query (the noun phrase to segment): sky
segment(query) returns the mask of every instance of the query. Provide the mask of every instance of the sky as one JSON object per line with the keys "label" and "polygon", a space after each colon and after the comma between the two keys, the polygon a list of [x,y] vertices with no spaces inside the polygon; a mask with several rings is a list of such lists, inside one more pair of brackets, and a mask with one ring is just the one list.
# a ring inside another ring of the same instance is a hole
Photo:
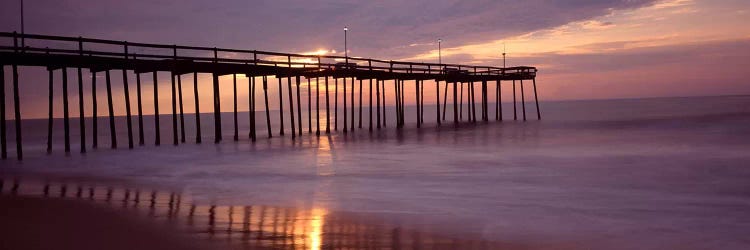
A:
{"label": "sky", "polygon": [[[213,1],[187,0],[179,1],[51,0],[25,0],[25,29],[26,33],[90,37],[128,41],[335,55],[343,55],[343,26],[349,27],[348,40],[349,55],[391,60],[438,62],[437,39],[442,39],[442,62],[501,66],[503,49],[507,52],[507,66],[525,65],[538,67],[539,96],[542,101],[564,100],[750,94],[750,24],[750,0],[540,0],[518,1],[490,0],[462,1],[457,0],[367,1],[324,0],[320,1],[294,0],[262,1],[233,0]],[[47,87],[46,70],[25,69],[20,72],[25,84],[21,87],[24,108],[34,117],[46,115],[46,91],[29,91],[39,87]],[[0,31],[20,31],[20,0],[0,1]],[[160,93],[169,93],[168,74],[161,76]],[[210,93],[201,96],[202,110],[210,111]],[[201,86],[210,86],[210,76],[200,76]],[[221,102],[231,103],[231,93],[224,91]],[[119,89],[115,83],[115,102],[123,102]],[[76,85],[70,90],[72,98],[77,98]],[[159,102],[170,103],[169,95],[164,95]],[[222,77],[222,84],[231,82],[231,77]],[[247,86],[243,87],[240,96],[246,98]],[[435,100],[428,90],[425,100]],[[510,100],[509,91],[504,91],[504,100]],[[185,93],[192,93],[192,86],[185,86]],[[231,105],[222,105],[222,109],[232,110]],[[247,110],[248,105],[244,104],[238,109]],[[118,114],[123,110],[121,105],[116,107]],[[193,107],[189,99],[185,107]],[[68,76],[75,79],[72,70]]]}

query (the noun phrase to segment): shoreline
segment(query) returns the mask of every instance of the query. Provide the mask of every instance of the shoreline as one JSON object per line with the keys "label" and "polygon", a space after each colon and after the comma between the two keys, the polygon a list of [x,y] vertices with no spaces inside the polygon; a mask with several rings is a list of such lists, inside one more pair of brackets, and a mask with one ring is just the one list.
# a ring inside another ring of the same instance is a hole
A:
{"label": "shoreline", "polygon": [[[412,227],[390,222],[394,219],[382,214],[335,212],[317,208],[310,209],[295,207],[288,208],[258,205],[250,206],[215,205],[199,205],[192,202],[187,194],[133,188],[132,182],[127,186],[89,178],[70,177],[61,179],[49,177],[39,180],[15,176],[9,179],[5,176],[0,195],[0,249],[262,249],[284,247],[311,249],[346,248],[362,249],[401,248],[450,249],[462,248],[481,249],[576,249],[573,242],[561,244],[546,244],[538,242],[519,243],[491,241],[457,232],[449,236],[437,234],[429,227]],[[85,180],[85,183],[67,183],[63,180]],[[139,189],[143,193],[132,193]]]}
{"label": "shoreline", "polygon": [[1,195],[0,200],[0,221],[4,221],[0,227],[0,248],[5,249],[144,249],[210,249],[207,244],[189,238],[176,232],[172,226],[151,222],[134,214],[130,211],[116,211],[112,209],[106,209],[86,202],[61,199],[47,199],[35,197]]}

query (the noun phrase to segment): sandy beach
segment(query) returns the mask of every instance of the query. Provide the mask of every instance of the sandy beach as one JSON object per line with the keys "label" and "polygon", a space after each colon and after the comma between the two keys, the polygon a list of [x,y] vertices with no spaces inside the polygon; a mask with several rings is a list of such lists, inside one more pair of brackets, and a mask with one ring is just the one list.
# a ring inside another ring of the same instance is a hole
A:
{"label": "sandy beach", "polygon": [[175,229],[166,225],[154,223],[126,211],[118,211],[107,209],[82,201],[28,197],[17,197],[5,195],[0,197],[0,219],[3,223],[0,227],[0,249],[132,249],[210,249],[207,244],[176,233]]}

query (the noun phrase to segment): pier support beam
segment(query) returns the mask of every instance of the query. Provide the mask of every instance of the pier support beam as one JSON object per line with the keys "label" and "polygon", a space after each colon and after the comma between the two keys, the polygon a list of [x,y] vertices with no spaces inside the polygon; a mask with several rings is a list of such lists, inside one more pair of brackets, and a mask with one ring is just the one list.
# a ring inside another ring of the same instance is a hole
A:
{"label": "pier support beam", "polygon": [[[48,154],[52,152],[52,144],[53,118],[53,98],[54,94],[53,86],[54,78],[52,69],[48,68],[48,83],[49,81],[48,90],[48,95],[49,99],[48,104],[48,119],[47,142],[47,152]],[[3,106],[3,113],[4,111],[4,104]]]}
{"label": "pier support beam", "polygon": [[183,94],[181,80],[181,75],[177,75],[177,89],[179,105],[179,109],[180,131],[180,139],[181,143],[186,143],[185,126],[184,111],[183,98]]}
{"label": "pier support beam", "polygon": [[254,142],[255,142],[257,138],[256,133],[256,123],[255,110],[256,112],[255,105],[255,77],[251,75],[248,79],[249,89],[249,93],[248,97],[249,101],[249,116],[250,128],[249,137],[253,143]]}
{"label": "pier support beam", "polygon": [[136,72],[137,102],[138,121],[139,127],[139,145],[143,145],[145,144],[144,139],[143,116],[142,105],[142,100],[141,79],[140,74],[141,73]]}
{"label": "pier support beam", "polygon": [[112,96],[111,85],[110,71],[106,69],[105,74],[106,88],[107,94],[108,108],[109,124],[110,128],[111,148],[117,148],[117,142],[115,124],[115,120],[114,116]]}
{"label": "pier support beam", "polygon": [[201,124],[200,117],[199,100],[198,81],[198,77],[197,72],[193,72],[194,94],[195,111],[196,133],[196,143],[198,144],[202,143]]}
{"label": "pier support beam", "polygon": [[482,86],[482,119],[485,123],[489,121],[488,102],[488,85],[486,80],[485,80],[481,82]]}
{"label": "pier support beam", "polygon": [[438,80],[435,81],[436,85],[436,113],[437,123],[439,127],[441,125],[440,112],[440,104],[439,91],[440,81]]}
{"label": "pier support beam", "polygon": [[173,141],[173,145],[176,146],[178,145],[179,141],[178,129],[177,124],[177,105],[176,86],[176,82],[175,78],[181,77],[173,72],[171,74],[171,93],[172,115],[172,123]]}
{"label": "pier support beam", "polygon": [[[126,115],[127,128],[128,140],[128,146],[130,150],[134,147],[134,143],[132,129],[132,120],[130,104],[130,98],[128,81],[127,76],[127,70],[123,68],[122,72],[123,80],[123,85],[125,101]],[[126,53],[127,55],[127,51],[126,49]]]}
{"label": "pier support beam", "polygon": [[380,80],[376,80],[376,103],[377,121],[377,127],[378,131],[381,127],[380,104]]}
{"label": "pier support beam", "polygon": [[329,96],[329,86],[328,77],[324,77],[325,83],[326,101],[325,100],[326,106],[326,129],[325,133],[328,134],[330,134],[330,115]]}
{"label": "pier support beam", "polygon": [[498,121],[502,121],[502,114],[501,95],[501,82],[502,81],[498,80],[496,82],[496,120]]}
{"label": "pier support beam", "polygon": [[515,80],[512,81],[513,99],[513,108],[514,120],[517,120],[517,114],[516,97],[516,85]]}
{"label": "pier support beam", "polygon": [[334,85],[335,83],[334,92],[334,130],[337,131],[338,131],[338,79],[336,78],[334,78]]}
{"label": "pier support beam", "polygon": [[95,71],[91,71],[92,75],[91,87],[92,93],[92,148],[97,148],[98,146],[98,112],[97,105],[98,107],[97,101],[96,78],[96,73]]}
{"label": "pier support beam", "polygon": [[418,102],[418,106],[420,110],[420,114],[419,121],[420,124],[424,124],[424,80],[418,80],[417,83],[419,86],[420,92],[419,90],[420,101]]}
{"label": "pier support beam", "polygon": [[69,107],[67,75],[67,68],[61,68],[62,72],[62,77],[63,113],[64,121],[63,119],[64,129],[64,140],[65,152],[68,153],[70,152],[70,135],[69,112]]}
{"label": "pier support beam", "polygon": [[369,92],[368,90],[369,98],[369,124],[368,129],[371,133],[373,130],[373,95],[372,90],[373,84],[372,86],[373,79],[369,79]]}
{"label": "pier support beam", "polygon": [[295,127],[296,127],[294,111],[293,92],[292,81],[290,76],[288,79],[287,77],[288,93],[289,102],[290,116],[290,124],[293,140],[296,136],[296,131]]}
{"label": "pier support beam", "polygon": [[401,111],[401,127],[403,128],[405,125],[405,80],[401,80],[400,93],[400,97],[401,105],[400,103]]}
{"label": "pier support beam", "polygon": [[400,116],[401,118],[400,111],[401,111],[400,106],[400,89],[399,91],[400,85],[400,80],[396,79],[395,81],[394,79],[394,97],[396,112],[396,128],[399,129],[401,128],[401,121]]}
{"label": "pier support beam", "polygon": [[534,98],[535,97],[536,108],[538,117],[538,120],[541,120],[541,116],[538,99],[536,84],[535,77],[531,80],[533,80]]}
{"label": "pier support beam", "polygon": [[520,80],[521,94],[522,113],[523,117],[523,121],[524,121],[528,120],[526,118],[525,99],[523,83],[523,80]]}
{"label": "pier support beam", "polygon": [[443,107],[442,120],[445,121],[446,119],[447,101],[447,95],[449,82],[447,81],[446,81],[444,93],[443,103]]}
{"label": "pier support beam", "polygon": [[415,93],[417,104],[417,109],[416,111],[417,115],[417,128],[421,128],[421,105],[420,86],[420,82],[421,81],[417,80],[415,82],[415,88],[416,92]]}
{"label": "pier support beam", "polygon": [[473,82],[471,85],[471,104],[472,102],[471,108],[472,122],[476,123],[477,122],[476,115],[476,104],[475,91],[475,87]]}
{"label": "pier support beam", "polygon": [[234,141],[238,141],[239,140],[238,127],[238,112],[237,108],[238,104],[237,99],[237,83],[236,74],[233,74],[233,120],[234,132],[233,137]]}
{"label": "pier support beam", "polygon": [[453,123],[454,125],[458,125],[458,93],[457,88],[458,86],[458,82],[453,82]]}
{"label": "pier support beam", "polygon": [[0,65],[0,158],[7,159],[7,147],[6,114],[5,88],[4,65]]}
{"label": "pier support beam", "polygon": [[83,83],[82,69],[77,67],[78,89],[79,113],[79,120],[80,126],[79,124],[80,136],[80,149],[81,153],[86,153],[85,118],[84,106]]}
{"label": "pier support beam", "polygon": [[344,134],[346,134],[348,129],[347,120],[348,122],[347,111],[347,88],[346,79],[344,76],[343,81],[343,130]]}
{"label": "pier support beam", "polygon": [[297,110],[297,121],[298,129],[297,131],[299,136],[303,135],[302,134],[302,117],[301,115],[302,111],[301,107],[300,88],[300,76],[296,76],[296,82]]}
{"label": "pier support beam", "polygon": [[311,86],[311,82],[310,78],[307,78],[306,76],[308,92],[307,90],[308,96],[308,134],[312,134],[313,130],[312,129],[312,103]]}
{"label": "pier support beam", "polygon": [[160,120],[159,109],[158,88],[158,80],[157,75],[159,74],[155,71],[152,73],[153,77],[154,101],[154,112],[155,134],[155,145],[158,146],[160,145]]}
{"label": "pier support beam", "polygon": [[15,129],[16,141],[16,152],[18,161],[23,159],[22,141],[21,110],[20,106],[19,87],[19,79],[17,65],[13,64],[12,66],[13,76],[12,74],[13,80],[14,108]]}
{"label": "pier support beam", "polygon": [[284,130],[283,111],[283,92],[282,79],[277,77],[278,82],[278,86],[279,106],[279,112],[280,130],[279,135],[283,136],[284,134]]}
{"label": "pier support beam", "polygon": [[320,88],[320,83],[319,78],[316,77],[316,103],[316,135],[319,136],[320,134],[320,92],[319,94]]}
{"label": "pier support beam", "polygon": [[[460,82],[459,85],[459,120],[460,122],[463,118],[463,98],[464,90],[463,92],[464,86],[464,82]],[[467,97],[467,106],[469,103],[469,101]],[[468,112],[469,111],[467,107],[467,114]],[[468,90],[467,93],[468,95]]]}
{"label": "pier support beam", "polygon": [[351,108],[350,119],[350,131],[354,131],[355,123],[355,117],[354,112],[355,114],[355,108],[354,95],[355,89],[354,85],[355,79],[353,78],[351,78],[350,85],[351,88],[349,89],[351,90],[350,97]]}
{"label": "pier support beam", "polygon": [[270,119],[270,115],[268,97],[268,90],[267,92],[268,87],[267,80],[267,76],[263,76],[262,79],[263,83],[262,88],[263,86],[264,95],[265,109],[266,117],[266,121],[268,138],[272,138],[272,132]]}
{"label": "pier support beam", "polygon": [[382,97],[383,103],[382,107],[383,115],[383,126],[384,128],[387,126],[386,103],[386,97],[385,80],[383,80],[381,85],[382,89]]}
{"label": "pier support beam", "polygon": [[359,79],[359,117],[358,128],[361,129],[362,129],[362,79]]}
{"label": "pier support beam", "polygon": [[221,116],[220,102],[219,83],[219,77],[216,73],[212,73],[214,94],[213,98],[214,104],[214,117],[215,143],[219,143],[222,139]]}

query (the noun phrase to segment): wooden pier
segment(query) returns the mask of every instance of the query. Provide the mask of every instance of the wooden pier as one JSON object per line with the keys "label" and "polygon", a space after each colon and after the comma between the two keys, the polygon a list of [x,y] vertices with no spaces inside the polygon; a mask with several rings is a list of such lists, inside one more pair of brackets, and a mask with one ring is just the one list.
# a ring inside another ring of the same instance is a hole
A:
{"label": "wooden pier", "polygon": [[[481,122],[490,122],[488,84],[495,84],[496,122],[503,119],[500,103],[500,84],[504,82],[513,84],[514,121],[518,119],[516,108],[516,83],[520,85],[521,94],[522,120],[526,119],[523,81],[532,81],[538,120],[541,119],[537,95],[536,78],[537,69],[533,67],[503,67],[424,63],[335,56],[294,54],[262,51],[141,43],[74,37],[68,37],[0,32],[0,76],[3,80],[0,87],[0,139],[2,159],[7,159],[5,71],[7,65],[12,77],[16,153],[19,160],[23,158],[21,120],[23,116],[19,98],[19,67],[46,67],[49,73],[49,112],[47,150],[52,151],[53,97],[54,71],[62,71],[65,152],[70,152],[70,122],[68,106],[67,77],[68,69],[73,69],[77,76],[80,131],[80,152],[85,153],[87,148],[83,88],[84,68],[91,74],[93,119],[91,148],[99,147],[97,116],[96,73],[104,74],[110,130],[110,147],[117,148],[111,81],[112,70],[122,72],[127,128],[127,148],[144,144],[142,97],[140,76],[152,75],[154,84],[154,114],[158,117],[158,72],[171,74],[172,142],[175,146],[186,142],[183,106],[182,75],[193,75],[196,115],[199,109],[198,74],[212,74],[214,143],[222,142],[220,107],[220,93],[227,90],[219,86],[219,76],[232,75],[234,141],[241,139],[238,133],[237,88],[238,81],[249,86],[248,101],[250,105],[250,131],[248,138],[254,142],[257,138],[255,116],[256,88],[263,91],[266,119],[267,137],[273,136],[269,106],[268,91],[269,78],[276,77],[279,89],[279,135],[285,135],[285,110],[289,115],[287,124],[293,138],[303,135],[302,102],[300,87],[304,77],[308,83],[312,80],[325,83],[325,133],[330,134],[330,115],[334,114],[333,131],[339,130],[339,112],[343,112],[342,131],[348,133],[363,129],[363,83],[367,83],[369,96],[367,100],[369,120],[367,131],[386,128],[386,98],[392,98],[395,102],[396,121],[392,121],[397,129],[402,129],[406,123],[406,88],[414,88],[416,112],[414,119],[419,129],[424,125],[424,93],[428,87],[424,81],[432,81],[436,96],[437,126],[442,126],[446,121],[446,109],[448,93],[451,88],[453,109],[452,122],[454,126],[463,121],[463,97],[466,90],[466,122],[477,123],[477,105]],[[316,122],[321,119],[321,99],[318,91],[313,104],[309,83],[306,107],[308,112],[307,133],[313,133],[312,114],[314,108]],[[137,142],[134,136],[128,73],[136,75]],[[200,116],[195,115],[196,143],[202,143]],[[160,122],[156,118],[154,145],[161,145]],[[330,111],[329,83],[334,83],[334,110]],[[342,82],[343,108],[338,106],[339,82]],[[386,89],[392,87],[396,96],[386,97]],[[162,53],[136,53],[140,50],[159,51]],[[315,135],[320,135],[320,124],[316,123]],[[286,80],[286,101],[282,81]],[[256,79],[262,81],[261,86],[256,86]],[[478,100],[475,93],[476,88],[480,90]],[[29,46],[29,44],[44,44],[45,46]],[[358,97],[354,93],[356,88],[360,89]],[[440,92],[443,87],[442,108]]]}

